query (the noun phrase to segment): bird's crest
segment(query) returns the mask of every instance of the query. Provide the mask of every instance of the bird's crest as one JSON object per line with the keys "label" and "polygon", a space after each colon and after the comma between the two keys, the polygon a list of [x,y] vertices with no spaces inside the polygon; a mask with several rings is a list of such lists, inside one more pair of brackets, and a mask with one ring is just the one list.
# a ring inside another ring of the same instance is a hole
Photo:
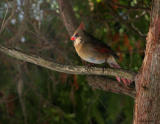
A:
{"label": "bird's crest", "polygon": [[71,38],[72,41],[76,40],[76,38],[80,35],[78,34],[80,30],[85,30],[85,27],[83,22],[81,22],[79,26],[74,33]]}
{"label": "bird's crest", "polygon": [[85,30],[85,26],[83,22],[81,22],[78,28],[78,29],[83,30]]}

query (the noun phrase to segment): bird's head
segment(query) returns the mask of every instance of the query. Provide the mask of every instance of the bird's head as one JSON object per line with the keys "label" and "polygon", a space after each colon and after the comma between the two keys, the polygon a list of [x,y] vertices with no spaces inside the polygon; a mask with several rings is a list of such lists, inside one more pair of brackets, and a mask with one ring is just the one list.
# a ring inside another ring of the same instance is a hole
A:
{"label": "bird's head", "polygon": [[81,23],[77,29],[74,33],[71,38],[72,41],[75,41],[79,36],[80,32],[84,30],[84,25],[82,21]]}

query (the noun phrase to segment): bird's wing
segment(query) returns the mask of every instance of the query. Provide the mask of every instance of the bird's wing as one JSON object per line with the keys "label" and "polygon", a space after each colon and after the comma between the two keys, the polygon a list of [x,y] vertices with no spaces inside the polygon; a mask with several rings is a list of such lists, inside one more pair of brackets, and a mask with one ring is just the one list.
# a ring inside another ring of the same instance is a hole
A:
{"label": "bird's wing", "polygon": [[118,58],[118,57],[115,52],[110,48],[112,47],[110,47],[106,44],[96,38],[90,34],[84,31],[84,32],[90,39],[88,40],[94,44],[94,47],[98,52],[103,53],[107,53],[112,55],[117,58]]}
{"label": "bird's wing", "polygon": [[112,51],[104,46],[98,45],[96,43],[94,48],[99,52],[102,53],[111,53]]}

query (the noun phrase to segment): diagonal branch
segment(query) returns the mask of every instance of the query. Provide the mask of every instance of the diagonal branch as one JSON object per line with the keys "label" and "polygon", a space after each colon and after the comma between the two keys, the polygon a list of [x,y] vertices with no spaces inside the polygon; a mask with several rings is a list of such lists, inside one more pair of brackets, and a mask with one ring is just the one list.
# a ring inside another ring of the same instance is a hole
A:
{"label": "diagonal branch", "polygon": [[[17,50],[7,48],[0,45],[0,51],[6,54],[23,61],[35,64],[48,69],[60,72],[71,74],[76,74],[95,75],[100,75],[117,76],[129,79],[130,80],[134,81],[135,75],[135,73],[134,72],[130,72],[126,70],[121,69],[117,69],[105,68],[106,69],[95,67],[90,67],[79,66],[65,65],[57,64],[57,63],[45,60],[42,58],[32,55],[28,55],[21,52]],[[134,98],[135,94],[135,89],[128,89],[128,87],[126,87],[117,82],[101,77],[89,76],[87,78],[89,83],[93,88],[97,89],[101,89],[105,91],[110,91],[116,93],[120,93],[125,94]]]}
{"label": "diagonal branch", "polygon": [[94,75],[100,75],[117,76],[121,77],[134,81],[135,74],[134,72],[130,72],[126,70],[120,69],[103,68],[93,67],[87,67],[87,68],[83,66],[79,66],[65,65],[57,64],[57,63],[45,60],[42,58],[32,55],[28,55],[16,50],[7,48],[0,45],[0,51],[4,53],[20,60],[22,60],[26,62],[32,63],[46,68],[52,70],[65,73],[72,74],[77,74]]}
{"label": "diagonal branch", "polygon": [[59,5],[60,13],[64,24],[67,30],[69,35],[71,36],[78,26],[78,21],[77,21],[71,5],[70,6],[70,1],[68,0],[57,0],[57,1]]}
{"label": "diagonal branch", "polygon": [[98,89],[103,90],[108,92],[109,91],[113,93],[120,94],[124,94],[129,96],[133,98],[135,98],[135,94],[136,94],[135,88],[130,88],[120,84],[120,83],[117,82],[112,80],[105,77],[93,76],[89,76],[87,77],[88,83],[93,89]]}

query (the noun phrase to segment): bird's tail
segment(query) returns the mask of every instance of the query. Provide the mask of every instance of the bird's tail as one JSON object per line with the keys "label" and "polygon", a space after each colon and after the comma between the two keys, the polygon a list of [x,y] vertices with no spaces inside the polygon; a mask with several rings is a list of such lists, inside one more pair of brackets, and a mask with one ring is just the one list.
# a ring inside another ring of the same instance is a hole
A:
{"label": "bird's tail", "polygon": [[77,29],[76,29],[71,38],[72,42],[74,39],[74,38],[73,35],[74,36],[78,33],[85,30],[85,27],[83,22],[81,22]]}
{"label": "bird's tail", "polygon": [[[113,56],[111,56],[107,59],[107,63],[108,63],[110,67],[120,69],[121,68],[119,64],[118,64]],[[132,82],[130,80],[123,78],[119,78],[121,77],[116,76],[117,81],[120,82],[122,79],[122,82],[126,85],[130,84]]]}
{"label": "bird's tail", "polygon": [[111,57],[108,57],[107,62],[108,63],[110,67],[115,68],[121,68],[117,62],[116,61],[114,57],[113,56],[109,56]]}
{"label": "bird's tail", "polygon": [[[121,68],[119,64],[118,64],[113,56],[111,56],[107,59],[107,63],[108,63],[110,67],[119,69],[120,68]],[[120,77],[116,76],[117,81],[120,82],[121,81]]]}

